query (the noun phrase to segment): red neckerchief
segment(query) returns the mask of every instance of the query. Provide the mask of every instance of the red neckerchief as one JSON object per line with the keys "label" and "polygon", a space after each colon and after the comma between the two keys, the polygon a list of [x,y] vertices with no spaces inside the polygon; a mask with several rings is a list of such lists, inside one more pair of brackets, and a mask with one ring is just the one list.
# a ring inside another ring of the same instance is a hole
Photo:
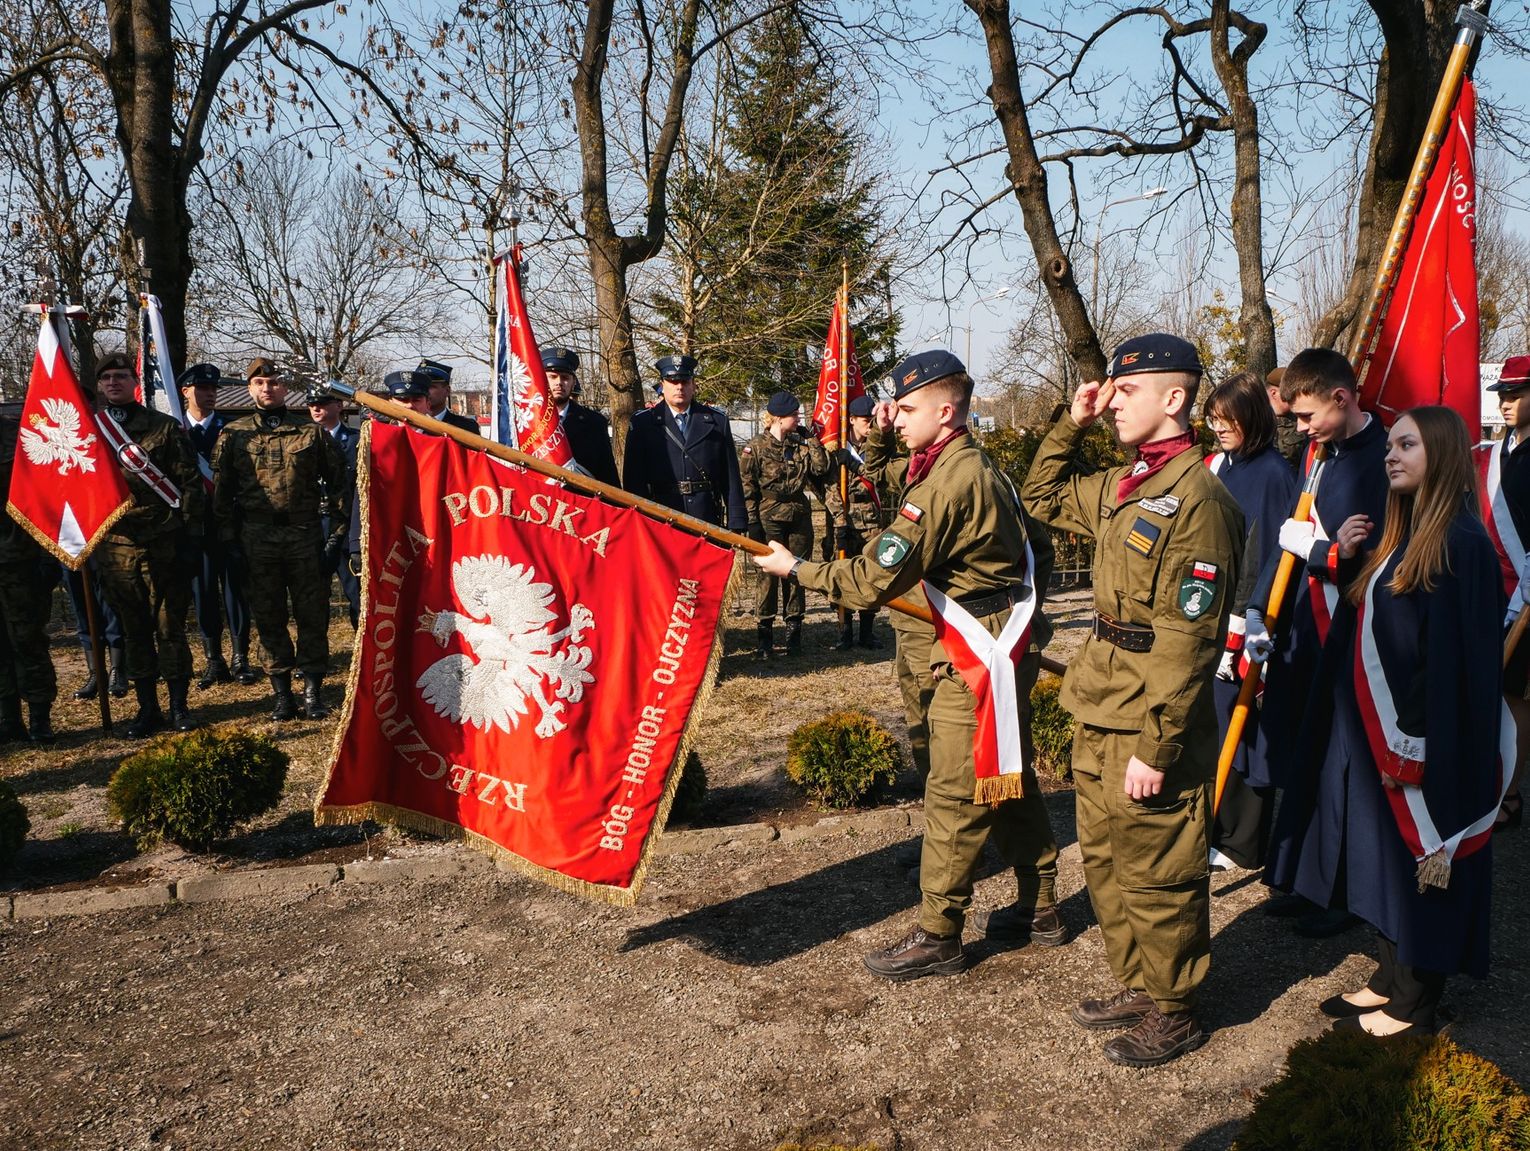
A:
{"label": "red neckerchief", "polygon": [[1117,492],[1118,505],[1150,477],[1162,469],[1171,459],[1196,445],[1193,433],[1187,430],[1179,435],[1166,439],[1140,445],[1131,472],[1119,481]]}
{"label": "red neckerchief", "polygon": [[926,449],[912,453],[906,476],[905,487],[912,487],[928,474],[940,453],[956,439],[967,434],[968,428],[963,425]]}

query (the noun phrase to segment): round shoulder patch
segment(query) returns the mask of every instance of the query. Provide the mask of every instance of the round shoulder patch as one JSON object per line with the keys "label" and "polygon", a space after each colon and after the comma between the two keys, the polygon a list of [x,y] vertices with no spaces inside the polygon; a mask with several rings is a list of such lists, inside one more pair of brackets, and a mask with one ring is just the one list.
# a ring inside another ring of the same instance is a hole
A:
{"label": "round shoulder patch", "polygon": [[899,565],[905,559],[912,549],[912,542],[895,531],[886,530],[877,541],[875,555],[879,566],[890,569]]}

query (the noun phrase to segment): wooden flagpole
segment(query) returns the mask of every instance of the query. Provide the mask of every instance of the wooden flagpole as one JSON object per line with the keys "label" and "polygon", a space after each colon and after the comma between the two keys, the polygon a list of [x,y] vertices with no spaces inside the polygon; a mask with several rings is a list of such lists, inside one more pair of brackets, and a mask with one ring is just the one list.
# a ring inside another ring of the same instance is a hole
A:
{"label": "wooden flagpole", "polygon": [[[667,524],[702,536],[722,545],[756,555],[771,554],[769,546],[663,505],[642,498],[589,476],[572,471],[372,395],[337,381],[329,381],[327,391],[346,398],[382,417],[411,425],[423,431],[449,438],[469,449],[486,453],[505,462],[518,465],[578,490],[636,510]],[[927,622],[933,622],[929,608],[896,598],[886,606]],[[1043,657],[1042,668],[1058,675],[1064,670],[1062,665]]]}
{"label": "wooden flagpole", "polygon": [[[838,335],[838,345],[835,351],[838,361],[839,399],[837,416],[839,448],[841,452],[848,448],[848,416],[847,412],[849,324],[848,317],[848,259],[842,259],[842,283],[837,296],[840,325]],[[850,515],[848,464],[842,454],[838,471],[838,483],[841,502],[842,529],[848,528]],[[840,605],[838,614],[841,630],[850,624],[852,612]],[[836,556],[841,559],[846,558],[846,550],[836,547]]]}
{"label": "wooden flagpole", "polygon": [[[1358,381],[1363,382],[1380,325],[1425,188],[1446,133],[1477,40],[1487,26],[1486,0],[1462,6],[1457,13],[1458,33],[1377,272],[1363,319],[1347,355],[1356,371]],[[1244,678],[1218,760],[1213,807],[1214,814],[1219,807],[1256,692],[1263,664],[1254,664]],[[1297,557],[1283,551],[1263,618],[1271,633],[1294,572]],[[1324,456],[1320,446],[1314,466],[1292,518],[1304,521],[1309,519]]]}

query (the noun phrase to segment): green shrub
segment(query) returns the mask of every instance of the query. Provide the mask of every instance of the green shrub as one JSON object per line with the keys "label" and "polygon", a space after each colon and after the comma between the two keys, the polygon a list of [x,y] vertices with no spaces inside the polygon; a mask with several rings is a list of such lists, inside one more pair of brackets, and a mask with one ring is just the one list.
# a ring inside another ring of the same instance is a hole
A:
{"label": "green shrub", "polygon": [[1074,718],[1058,701],[1062,680],[1055,675],[1042,674],[1031,692],[1031,727],[1036,755],[1038,772],[1048,771],[1058,779],[1071,778],[1071,753],[1074,734]]}
{"label": "green shrub", "polygon": [[881,785],[893,783],[904,762],[899,742],[869,714],[843,710],[802,725],[789,737],[786,773],[817,802],[831,808],[846,808],[874,795]]}
{"label": "green shrub", "polygon": [[1235,1145],[1235,1151],[1273,1151],[1296,1147],[1318,1151],[1329,1148],[1359,1151],[1508,1151],[1530,1147],[1530,1099],[1492,1063],[1465,1051],[1446,1038],[1400,1037],[1381,1041],[1362,1034],[1329,1032],[1317,1039],[1300,1041],[1289,1053],[1285,1073],[1261,1094]]}
{"label": "green shrub", "polygon": [[31,826],[26,810],[9,784],[0,780],[0,872],[6,871],[20,850]]}
{"label": "green shrub", "polygon": [[683,765],[670,812],[670,820],[690,822],[700,815],[708,784],[707,773],[699,756],[694,750],[689,752]]}
{"label": "green shrub", "polygon": [[284,786],[289,757],[265,735],[254,734],[231,725],[162,738],[124,761],[111,778],[107,792],[108,805],[142,850],[164,838],[193,851],[206,851],[216,840],[226,837],[237,823],[271,809],[279,800]]}

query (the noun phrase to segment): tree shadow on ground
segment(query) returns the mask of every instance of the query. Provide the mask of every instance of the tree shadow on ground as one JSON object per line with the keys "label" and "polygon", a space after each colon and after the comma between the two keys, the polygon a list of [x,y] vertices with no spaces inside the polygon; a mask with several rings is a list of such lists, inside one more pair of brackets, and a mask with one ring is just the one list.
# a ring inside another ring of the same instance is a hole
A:
{"label": "tree shadow on ground", "polygon": [[1225,1151],[1232,1146],[1243,1127],[1243,1120],[1226,1120],[1198,1133],[1182,1146],[1181,1151]]}
{"label": "tree shadow on ground", "polygon": [[140,855],[131,837],[121,830],[108,831],[83,831],[48,839],[27,839],[7,872],[5,886],[12,890],[26,890],[44,887],[52,888],[96,880],[106,871]]}
{"label": "tree shadow on ground", "polygon": [[380,834],[381,826],[370,821],[355,825],[315,826],[311,810],[292,811],[275,823],[257,828],[217,843],[214,848],[218,854],[232,861],[253,862],[276,860],[310,862],[305,857],[334,848],[365,844],[367,840]]}

